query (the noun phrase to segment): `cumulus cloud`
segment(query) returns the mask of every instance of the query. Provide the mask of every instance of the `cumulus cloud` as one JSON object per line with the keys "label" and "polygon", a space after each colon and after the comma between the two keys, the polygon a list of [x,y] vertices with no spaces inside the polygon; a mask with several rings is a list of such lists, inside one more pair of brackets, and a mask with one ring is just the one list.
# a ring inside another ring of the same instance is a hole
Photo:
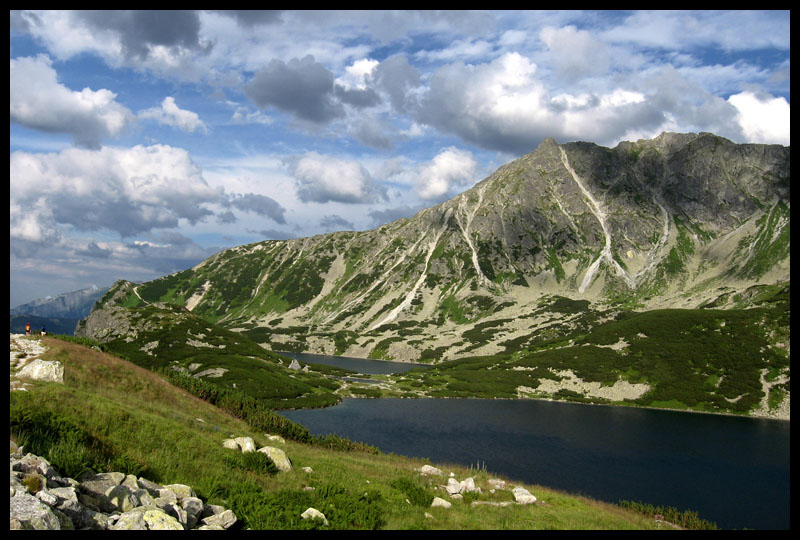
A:
{"label": "cumulus cloud", "polygon": [[427,200],[443,200],[449,197],[453,188],[461,189],[471,187],[477,167],[477,163],[471,153],[451,146],[437,154],[431,162],[420,168],[417,190],[420,197]]}
{"label": "cumulus cloud", "polygon": [[157,47],[188,49],[198,51],[209,51],[212,45],[200,39],[200,21],[197,12],[189,10],[82,10],[74,14],[91,28],[103,31],[114,31],[118,36],[125,56],[143,59],[157,53]]}
{"label": "cumulus cloud", "polygon": [[130,110],[115,101],[116,94],[107,89],[93,90],[87,87],[80,91],[74,91],[59,83],[57,75],[48,56],[40,54],[36,57],[23,57],[10,60],[10,120],[27,127],[53,133],[68,133],[78,145],[91,148],[98,148],[102,139],[119,135],[136,120]]}
{"label": "cumulus cloud", "polygon": [[412,90],[420,85],[420,73],[408,61],[406,55],[395,55],[375,66],[370,75],[376,86],[389,95],[391,103],[395,110],[402,112],[407,112],[414,103]]}
{"label": "cumulus cloud", "polygon": [[268,65],[257,72],[249,82],[244,85],[244,93],[259,107],[265,108],[272,106],[295,115],[300,118],[315,123],[325,123],[344,114],[342,106],[334,97],[334,80],[333,73],[320,63],[316,62],[313,56],[308,55],[301,59],[294,58],[287,63],[274,59]]}
{"label": "cumulus cloud", "polygon": [[369,173],[359,162],[320,154],[316,152],[308,152],[288,165],[295,179],[299,199],[304,202],[318,202],[367,203],[386,198],[386,191],[374,181]]}
{"label": "cumulus cloud", "polygon": [[743,132],[747,142],[777,144],[788,146],[790,142],[790,106],[784,97],[762,97],[750,91],[746,91],[728,97],[728,102],[737,109],[737,120]]}
{"label": "cumulus cloud", "polygon": [[202,121],[197,113],[187,110],[179,108],[173,97],[167,96],[162,102],[160,107],[155,107],[143,110],[138,113],[138,118],[149,119],[153,119],[159,123],[176,127],[186,132],[190,132],[199,131],[206,134],[208,131],[206,126]]}
{"label": "cumulus cloud", "polygon": [[661,111],[651,105],[639,92],[621,89],[615,89],[600,93],[575,95],[560,93],[554,96],[537,74],[537,65],[518,53],[508,53],[487,64],[467,65],[459,62],[444,66],[435,72],[416,115],[416,121],[430,125],[443,132],[454,134],[469,142],[485,148],[519,155],[532,151],[544,138],[552,136],[559,140],[592,140],[604,144],[618,139],[629,131],[656,128],[665,122]]}
{"label": "cumulus cloud", "polygon": [[609,69],[610,59],[605,45],[593,36],[589,31],[578,29],[574,26],[570,25],[562,28],[546,27],[540,31],[540,38],[547,46],[555,58],[556,74],[567,82],[574,82],[589,76],[601,75]]}
{"label": "cumulus cloud", "polygon": [[10,154],[11,235],[37,242],[44,242],[61,227],[68,226],[80,231],[114,231],[125,237],[159,228],[175,228],[181,219],[193,224],[212,214],[206,205],[227,203],[223,189],[211,189],[185,150],[162,145],[138,146],[128,149],[105,147],[97,151],[74,148],[64,150],[57,154],[34,154],[20,151]]}

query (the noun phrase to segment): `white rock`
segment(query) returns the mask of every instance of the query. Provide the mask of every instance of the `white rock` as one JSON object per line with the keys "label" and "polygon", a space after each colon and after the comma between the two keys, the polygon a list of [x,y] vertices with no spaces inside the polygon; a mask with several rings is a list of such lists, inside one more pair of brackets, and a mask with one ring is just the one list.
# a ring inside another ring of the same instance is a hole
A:
{"label": "white rock", "polygon": [[522,504],[531,504],[536,502],[537,498],[533,495],[526,489],[522,487],[518,486],[511,489],[517,503]]}
{"label": "white rock", "polygon": [[460,492],[463,493],[476,492],[480,493],[481,489],[475,485],[474,479],[471,477],[464,479],[460,483],[461,488]]}
{"label": "white rock", "polygon": [[60,362],[54,361],[46,361],[37,358],[26,365],[15,375],[20,378],[28,378],[36,380],[40,380],[58,382],[63,382],[64,372],[64,367]]}
{"label": "white rock", "polygon": [[291,461],[283,450],[275,447],[265,446],[256,451],[267,454],[279,470],[286,472],[292,470]]}
{"label": "white rock", "polygon": [[256,451],[256,447],[254,442],[251,437],[236,437],[234,440],[238,445],[243,453],[246,452],[252,452]]}
{"label": "white rock", "polygon": [[431,504],[431,507],[438,507],[449,508],[453,505],[450,502],[438,497],[434,497],[434,498]]}
{"label": "white rock", "polygon": [[448,478],[448,484],[444,487],[448,493],[452,495],[460,493],[462,488],[462,484],[454,478]]}
{"label": "white rock", "polygon": [[312,507],[310,507],[302,513],[301,516],[304,519],[321,519],[325,525],[328,525],[328,522],[324,514],[318,510]]}
{"label": "white rock", "polygon": [[428,464],[422,466],[419,470],[421,474],[426,475],[441,475],[443,474],[441,470]]}

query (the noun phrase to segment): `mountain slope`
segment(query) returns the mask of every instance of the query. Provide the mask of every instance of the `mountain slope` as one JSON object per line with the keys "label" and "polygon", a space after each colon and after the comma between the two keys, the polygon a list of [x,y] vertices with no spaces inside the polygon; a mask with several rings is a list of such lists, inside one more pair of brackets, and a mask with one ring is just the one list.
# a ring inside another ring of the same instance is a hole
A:
{"label": "mountain slope", "polygon": [[444,360],[498,351],[494,339],[478,347],[463,335],[493,321],[504,321],[505,340],[528,336],[544,323],[541,317],[526,317],[555,296],[589,301],[594,309],[610,310],[733,305],[732,297],[752,286],[778,283],[789,280],[789,148],[775,145],[739,145],[712,134],[664,134],[652,140],[625,142],[610,150],[590,143],[559,144],[548,138],[532,153],[510,163],[455,199],[370,231],[335,233],[284,241],[265,241],[222,251],[196,267],[135,287],[126,302],[130,306],[160,301],[180,305],[204,319],[243,334],[275,350],[291,350],[399,360]]}

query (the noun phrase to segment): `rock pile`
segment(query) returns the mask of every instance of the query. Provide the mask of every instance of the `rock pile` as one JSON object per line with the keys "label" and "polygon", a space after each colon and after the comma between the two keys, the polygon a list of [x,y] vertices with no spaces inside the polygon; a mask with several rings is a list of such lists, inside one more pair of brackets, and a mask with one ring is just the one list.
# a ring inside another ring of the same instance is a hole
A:
{"label": "rock pile", "polygon": [[[222,444],[223,447],[235,450],[241,450],[243,453],[256,451],[266,454],[280,471],[287,472],[292,470],[292,463],[285,451],[279,448],[270,446],[266,446],[257,449],[254,440],[250,437],[237,437],[224,440]],[[282,443],[286,443],[282,437],[275,435],[268,435],[268,439]]]}
{"label": "rock pile", "polygon": [[16,448],[13,442],[10,457],[10,529],[73,530],[226,530],[238,521],[233,512],[220,506],[205,504],[190,487],[182,484],[160,485],[143,478],[118,472],[96,473],[89,471],[80,474],[77,479],[65,478],[45,459],[30,453],[23,454],[23,448]]}
{"label": "rock pile", "polygon": [[[474,492],[482,494],[482,489],[475,484],[474,478],[471,477],[458,481],[451,472],[446,485],[439,485],[438,488],[444,490],[451,499],[463,499],[463,494]],[[488,501],[472,501],[471,506],[488,505],[504,506],[514,504],[524,505],[536,503],[538,499],[525,488],[520,486],[516,486],[510,490],[514,497],[514,501],[504,501],[500,502]],[[506,481],[499,479],[491,478],[487,481],[490,493],[506,489]],[[441,469],[428,465],[424,465],[417,470],[424,476],[443,476]],[[451,502],[439,497],[434,497],[431,507],[451,508]]]}

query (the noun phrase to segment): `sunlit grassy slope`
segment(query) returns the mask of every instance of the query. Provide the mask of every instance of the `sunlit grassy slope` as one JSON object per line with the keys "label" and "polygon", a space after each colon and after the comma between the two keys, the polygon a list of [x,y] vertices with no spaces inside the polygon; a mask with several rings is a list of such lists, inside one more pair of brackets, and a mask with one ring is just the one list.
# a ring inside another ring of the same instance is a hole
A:
{"label": "sunlit grassy slope", "polygon": [[[447,509],[427,506],[434,495],[446,497],[435,485],[445,483],[443,478],[421,476],[415,469],[424,464],[423,460],[366,451],[340,451],[287,439],[284,444],[267,440],[266,433],[161,379],[157,374],[119,358],[73,343],[44,337],[48,350],[42,358],[61,361],[65,367],[64,383],[32,382],[29,391],[10,393],[10,435],[28,451],[45,456],[65,474],[76,475],[86,465],[98,470],[123,470],[162,483],[190,484],[202,499],[234,509],[242,528],[265,529],[293,529],[321,527],[320,523],[301,520],[300,515],[308,506],[324,511],[329,521],[328,529],[652,529],[664,526],[650,517],[619,507],[533,485],[525,486],[540,499],[534,505],[471,506],[473,495]],[[283,447],[295,465],[291,472],[276,472],[273,466],[244,462],[235,451],[222,448],[222,440],[234,436],[250,436],[259,446],[274,445]],[[514,500],[509,490],[489,491],[490,472],[441,463],[437,465],[447,473],[452,471],[459,480],[471,476],[484,491],[476,499],[496,502]],[[521,485],[507,477],[509,485]]]}

